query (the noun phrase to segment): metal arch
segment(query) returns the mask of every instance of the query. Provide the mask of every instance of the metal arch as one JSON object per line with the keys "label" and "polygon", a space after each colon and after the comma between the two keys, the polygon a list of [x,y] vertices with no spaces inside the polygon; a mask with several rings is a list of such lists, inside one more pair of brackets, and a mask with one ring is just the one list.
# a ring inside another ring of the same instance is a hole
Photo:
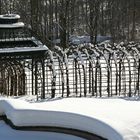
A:
{"label": "metal arch", "polygon": [[108,61],[106,58],[106,62],[108,66],[108,76],[107,74],[108,80],[108,96],[112,96],[113,94],[113,79],[112,74],[113,76],[112,71],[113,67],[110,65],[112,65],[112,61],[114,61],[116,74],[115,73],[116,81],[115,80],[116,85],[115,89],[116,89],[115,91],[117,96],[117,90],[118,79],[117,74],[118,76],[117,62],[115,56],[116,58],[115,51],[114,51],[108,47],[111,47],[109,46],[104,45],[103,48],[104,48],[103,52],[107,51],[108,53]]}
{"label": "metal arch", "polygon": [[[93,53],[93,52],[89,47],[89,45],[88,47],[86,43],[81,49],[82,52],[86,55],[87,59],[89,62],[89,83],[88,81],[89,87],[89,93],[93,92],[92,93],[92,96],[94,96],[94,69],[93,71],[94,67],[93,65],[97,65],[96,64],[93,58],[89,53],[89,51]],[[101,95],[101,92],[100,93]]]}
{"label": "metal arch", "polygon": [[66,62],[64,62],[66,69],[66,73],[67,79],[66,77],[67,81],[66,79],[67,87],[67,97],[69,97],[70,93],[69,80],[69,74],[68,61],[68,57],[66,53],[64,51],[64,61]]}
{"label": "metal arch", "polygon": [[45,74],[44,63],[44,59],[42,60],[35,61],[36,65],[35,63],[36,67],[35,65],[35,71],[37,72],[34,72],[38,75],[37,76],[35,75],[36,78],[38,78],[34,81],[37,82],[37,86],[35,86],[36,90],[38,87],[38,91],[37,96],[39,96],[39,91],[40,93],[40,98],[43,99],[45,98]]}
{"label": "metal arch", "polygon": [[[95,92],[94,90],[94,86],[92,83],[92,96],[94,96],[94,91],[96,94],[96,96],[98,96],[97,91],[97,82],[96,84],[97,78],[97,74],[99,68],[99,73],[100,81],[99,79],[100,85],[99,86],[99,90],[100,96],[99,94],[100,98],[102,96],[102,92],[100,91],[102,91],[101,78],[102,78],[101,75],[102,75],[101,72],[102,72],[100,68],[101,68],[101,64],[100,61],[97,61],[101,59],[99,59],[101,54],[99,53],[102,53],[96,50],[91,48],[92,47],[94,46],[87,46],[86,43],[83,49],[83,51],[86,55],[88,59],[92,69],[92,76],[92,80],[94,80],[94,78],[93,74],[94,76],[93,71],[94,71],[93,68],[94,68],[93,63],[95,66],[95,80],[96,78],[95,83]],[[92,55],[89,54],[89,52],[92,53]],[[96,57],[96,58],[93,59],[94,56]],[[94,59],[98,60],[96,61],[96,63]],[[90,85],[90,81],[89,80],[89,85]],[[89,77],[91,76],[91,75],[89,71],[90,76]],[[95,55],[93,56],[93,53]],[[92,81],[93,83],[95,82],[93,81]],[[88,87],[91,88],[90,86]],[[90,71],[90,69],[88,70]],[[89,91],[91,91],[90,89]]]}
{"label": "metal arch", "polygon": [[[79,74],[79,79],[80,85],[79,83],[80,89],[80,97],[81,95],[81,76],[80,69],[78,61],[78,56],[76,51],[74,50],[76,49],[71,50],[73,51],[73,55],[72,55],[74,62],[75,66],[74,64],[75,74],[75,87],[76,97],[78,94],[78,76]],[[78,74],[77,75],[77,73],[78,73]]]}
{"label": "metal arch", "polygon": [[128,43],[126,47],[125,45],[126,50],[130,53],[128,54],[131,54],[133,60],[134,58],[134,68],[133,66],[134,70],[134,73],[133,74],[134,78],[132,78],[136,80],[131,82],[134,82],[134,86],[136,87],[133,87],[135,91],[134,94],[136,95],[138,91],[138,96],[139,94],[139,81],[140,75],[139,77],[140,73],[140,55],[138,49],[138,45],[140,44],[136,43],[137,44],[132,43]]}
{"label": "metal arch", "polygon": [[18,95],[23,95],[27,94],[25,90],[26,88],[26,80],[27,82],[26,77],[25,69],[23,65],[23,63],[22,65],[20,61],[16,61],[15,63],[17,64],[18,70],[19,71],[18,78],[18,88],[19,92],[18,90]]}
{"label": "metal arch", "polygon": [[[132,83],[131,76],[131,72],[130,59],[129,60],[128,55],[131,55],[127,52],[126,52],[124,47],[119,49],[121,50],[120,51],[124,54],[122,58],[123,63],[125,59],[126,58],[128,65],[129,71],[128,69],[129,75],[129,91],[128,96],[131,97],[131,93],[132,95],[131,90],[131,81]],[[125,71],[125,76],[126,76],[126,72]],[[126,80],[125,83],[126,85]],[[126,77],[125,77],[125,78],[126,78]]]}
{"label": "metal arch", "polygon": [[[0,91],[2,95],[6,95],[7,94],[5,90],[6,90],[6,89],[3,84],[7,85],[5,83],[5,73],[9,73],[7,69],[6,70],[7,66],[5,67],[3,64],[2,62],[1,65],[3,67],[4,67],[0,72],[1,74],[1,85],[0,86],[1,90]],[[5,64],[6,63],[4,63],[4,64]],[[8,81],[9,81],[9,80],[8,79]],[[9,92],[8,93],[9,95]]]}
{"label": "metal arch", "polygon": [[[95,83],[94,88],[94,93],[92,94],[96,94],[97,97],[98,95],[98,94],[97,90],[98,92],[97,88],[98,88],[97,86],[98,82],[97,84],[98,80],[99,77],[99,91],[100,96],[99,94],[100,98],[102,95],[102,91],[101,93],[102,89],[102,84],[101,83],[102,75],[101,66],[100,59],[100,55],[101,55],[97,50],[93,49],[92,51],[96,58],[93,59],[93,57],[91,57],[93,61],[95,64],[95,79],[94,77],[95,81],[94,85]],[[99,76],[98,78],[97,76],[99,72]],[[93,60],[96,59],[96,62]]]}
{"label": "metal arch", "polygon": [[[68,63],[69,61],[69,57],[73,57],[73,55],[74,57],[74,59],[73,63],[74,63],[73,65],[73,69],[74,67],[74,66],[75,65],[75,73],[76,74],[77,73],[77,69],[76,62],[77,56],[75,56],[74,55],[75,49],[77,49],[73,46],[67,49],[63,52],[63,58],[66,69],[66,76],[67,90],[67,96],[68,98],[71,93],[70,86],[70,84],[69,75],[70,77],[69,70],[70,72]],[[76,84],[77,82],[77,75],[75,75],[75,80],[76,78]],[[76,88],[76,97],[78,92],[77,87]],[[74,81],[73,83],[73,88],[74,86]],[[74,80],[74,76],[73,74],[73,78]],[[75,84],[76,87],[78,85]],[[74,75],[74,70],[73,73]],[[80,75],[79,76],[80,78]]]}
{"label": "metal arch", "polygon": [[[64,74],[63,62],[62,57],[58,54],[54,52],[54,54],[57,58],[59,62],[59,65],[61,73],[61,76],[62,80],[61,78],[62,90],[62,97],[64,97],[65,83],[64,79],[65,81],[64,76],[65,72]],[[60,91],[59,90],[59,92],[60,92]]]}
{"label": "metal arch", "polygon": [[115,89],[116,91],[116,95],[118,95],[118,76],[119,74],[117,62],[117,57],[116,59],[117,55],[115,50],[113,53],[113,59],[115,63],[116,71],[116,85],[115,83],[116,87]]}
{"label": "metal arch", "polygon": [[[86,80],[87,75],[86,77],[85,63],[82,56],[81,50],[79,51],[76,50],[77,55],[79,58],[81,62],[78,66],[80,66],[81,63],[82,66],[84,78],[83,80],[84,82],[84,95],[86,98],[87,92],[87,78]],[[79,71],[80,73],[80,69],[79,67]],[[81,75],[81,73],[78,74]],[[80,95],[81,97],[81,92]]]}
{"label": "metal arch", "polygon": [[[80,85],[79,83],[80,89],[80,96],[82,96],[81,87],[82,85],[82,79],[83,81],[84,85],[84,95],[86,98],[87,92],[87,82],[86,69],[85,71],[86,67],[85,69],[85,63],[82,56],[84,54],[80,52],[82,52],[82,49],[83,45],[82,47],[78,46],[76,48],[72,47],[73,48],[68,51],[70,52],[74,55],[72,55],[74,59],[75,65],[75,81],[76,83],[75,84],[76,88],[75,86],[76,92],[76,97],[78,93],[77,87],[78,81],[77,72],[78,70],[79,79]],[[80,65],[82,66],[83,74],[83,80],[80,70],[81,70]],[[80,63],[78,63],[79,60]]]}
{"label": "metal arch", "polygon": [[[135,93],[136,95],[138,91],[138,96],[140,93],[140,88],[139,90],[140,82],[139,84],[140,80],[140,54],[137,48],[136,47],[135,45],[132,49],[131,47],[130,53],[133,55],[135,63],[135,67],[134,68],[136,69],[137,73],[135,73],[136,79]],[[136,57],[135,55],[136,53]],[[133,52],[134,52],[134,53],[133,54]]]}
{"label": "metal arch", "polygon": [[[97,91],[97,73],[99,69],[100,79],[100,85],[99,92],[101,97],[101,64],[99,60],[100,60],[99,57],[100,59],[100,54],[93,49],[89,48],[89,51],[92,52],[92,55],[90,55],[93,63],[92,64],[94,63],[95,67],[95,79],[94,77],[93,68],[92,71],[92,80],[94,80],[92,86],[92,96],[95,96],[95,93],[97,97],[98,96]],[[96,58],[96,63],[95,61]]]}
{"label": "metal arch", "polygon": [[56,74],[55,67],[54,63],[53,52],[51,52],[48,48],[48,51],[46,53],[46,58],[48,54],[49,55],[50,65],[48,66],[51,71],[53,76],[52,75],[51,84],[52,84],[51,89],[51,98],[54,98],[56,93],[55,90],[56,92]]}
{"label": "metal arch", "polygon": [[13,68],[14,74],[11,76],[14,78],[11,79],[13,83],[12,87],[13,85],[13,95],[16,96],[18,95],[17,90],[17,68],[13,62],[12,61],[7,63],[9,63],[9,65],[11,65],[12,70]]}
{"label": "metal arch", "polygon": [[[11,78],[12,82],[11,80],[12,83],[11,84],[13,83],[13,87],[12,85],[13,91],[12,90],[11,88],[11,93],[8,92],[8,95],[16,95],[16,96],[20,93],[18,92],[19,90],[19,86],[18,88],[19,80],[18,82],[19,76],[19,75],[21,72],[21,70],[18,62],[16,61],[3,61],[4,65],[4,66],[3,70],[6,71],[7,71],[7,77]],[[11,83],[7,84],[8,88],[9,91],[9,86],[10,84]],[[7,88],[6,86],[5,88]]]}
{"label": "metal arch", "polygon": [[87,48],[83,48],[83,50],[82,51],[86,54],[87,58],[89,61],[89,93],[93,92],[92,93],[92,96],[94,96],[94,89],[93,91],[94,88],[94,84],[93,86],[94,80],[93,67],[94,69],[93,62],[95,65],[95,61],[94,63],[93,60],[89,53]]}
{"label": "metal arch", "polygon": [[25,91],[25,77],[26,77],[23,66],[19,63],[19,62],[15,61],[11,63],[14,63],[12,64],[14,68],[16,73],[15,78],[16,93],[18,96],[21,95],[25,95],[26,94]]}
{"label": "metal arch", "polygon": [[[7,69],[11,71],[9,72],[8,70],[8,76],[11,76],[8,78],[12,79],[10,81],[11,83],[10,91],[9,95],[12,96],[14,95],[13,91],[14,89],[14,85],[12,85],[12,84],[14,81],[16,73],[15,70],[10,62],[7,62],[8,66],[7,68],[9,68]],[[15,94],[16,94],[16,93],[15,92]]]}
{"label": "metal arch", "polygon": [[[5,73],[7,71],[7,73],[8,75],[6,75],[6,76],[8,76],[8,82],[11,82],[12,83],[12,81],[10,81],[10,79],[13,80],[13,78],[11,78],[11,76],[13,76],[14,74],[13,72],[14,72],[13,68],[9,62],[4,63],[4,65],[6,65],[6,67],[3,70],[4,70],[4,75],[3,76],[4,76],[4,82],[3,83],[5,82],[6,79],[5,79]],[[8,94],[7,93],[5,93],[6,95],[13,95],[12,90],[11,88],[13,88],[13,86],[12,85],[9,92],[9,85],[10,85],[10,83],[8,83]],[[7,86],[5,85],[5,87],[4,88],[7,89]],[[5,70],[6,70],[6,71]],[[10,71],[9,71],[10,70]],[[10,77],[9,76],[10,76]],[[7,78],[7,77],[6,78]],[[10,79],[9,78],[10,78]]]}
{"label": "metal arch", "polygon": [[[110,82],[111,84],[110,80],[111,76],[110,77],[111,72],[110,59],[111,55],[109,52],[109,54],[108,58],[109,56],[108,61],[103,51],[99,50],[98,46],[95,47],[96,51],[100,53],[100,57],[103,57],[106,63],[107,67],[107,93],[109,98],[110,94]],[[102,70],[102,67],[101,68]],[[102,73],[101,74],[102,76]]]}

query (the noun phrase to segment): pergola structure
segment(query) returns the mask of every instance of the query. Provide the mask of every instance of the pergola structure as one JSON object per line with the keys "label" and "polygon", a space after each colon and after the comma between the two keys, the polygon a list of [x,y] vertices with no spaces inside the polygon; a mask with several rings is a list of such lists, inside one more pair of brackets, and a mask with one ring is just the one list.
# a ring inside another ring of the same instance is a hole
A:
{"label": "pergola structure", "polygon": [[123,43],[117,44],[102,43],[97,45],[88,44],[84,44],[76,46],[72,46],[64,50],[57,46],[54,46],[53,51],[49,49],[38,40],[32,36],[32,33],[27,30],[22,22],[19,22],[20,16],[11,14],[9,15],[1,15],[0,18],[0,94],[10,96],[16,96],[28,94],[29,95],[37,95],[37,98],[56,97],[67,97],[71,96],[82,97],[82,96],[87,97],[95,96],[97,97],[108,96],[106,97],[115,96],[129,96],[140,95],[140,44],[132,42],[127,44]]}
{"label": "pergola structure", "polygon": [[[40,89],[42,97],[44,96],[45,92],[45,90],[43,84],[45,82],[44,75],[44,55],[46,51],[46,47],[39,41],[35,38],[31,36],[33,35],[24,27],[24,23],[20,22],[19,23],[20,16],[18,15],[13,14],[10,14],[6,15],[0,15],[0,94],[4,95],[13,96],[26,95],[24,94],[31,93],[37,95],[39,91],[39,84],[41,89]],[[38,74],[42,77],[40,82]]]}
{"label": "pergola structure", "polygon": [[54,54],[53,63],[53,73],[48,75],[48,77],[54,77],[52,81],[53,81],[55,86],[53,92],[51,92],[51,86],[52,86],[50,82],[46,83],[47,91],[54,94],[53,96],[69,97],[69,96],[84,97],[101,97],[124,96],[140,96],[140,44],[135,42],[125,43],[121,42],[120,44],[112,44],[104,42],[96,45],[88,44],[83,44],[76,46],[72,46],[64,51],[59,47],[55,47],[55,49],[52,53]]}

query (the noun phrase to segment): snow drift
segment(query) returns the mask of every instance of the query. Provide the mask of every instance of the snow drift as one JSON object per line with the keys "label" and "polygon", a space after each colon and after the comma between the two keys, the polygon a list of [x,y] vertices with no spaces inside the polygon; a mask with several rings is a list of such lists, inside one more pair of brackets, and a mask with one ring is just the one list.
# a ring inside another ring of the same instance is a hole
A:
{"label": "snow drift", "polygon": [[[83,99],[85,98],[79,99],[72,98],[70,99],[65,99],[48,102],[38,103],[33,104],[28,102],[15,99],[4,99],[0,100],[0,115],[6,115],[8,119],[12,121],[15,126],[48,126],[57,127],[70,128],[74,129],[81,130],[92,133],[111,140],[139,140],[139,133],[140,127],[138,124],[140,123],[138,115],[140,115],[140,109],[136,107],[133,112],[134,116],[132,117],[128,115],[132,114],[128,111],[132,111],[132,109],[127,107],[136,105],[137,107],[138,105],[134,100],[134,103],[127,101],[116,99],[113,101],[110,99]],[[122,106],[120,109],[120,104]]]}

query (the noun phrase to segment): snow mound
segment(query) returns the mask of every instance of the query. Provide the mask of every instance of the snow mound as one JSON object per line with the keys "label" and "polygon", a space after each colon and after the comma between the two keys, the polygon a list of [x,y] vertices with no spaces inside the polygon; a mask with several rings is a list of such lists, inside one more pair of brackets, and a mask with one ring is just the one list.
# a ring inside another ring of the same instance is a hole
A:
{"label": "snow mound", "polygon": [[[140,120],[139,122],[140,109],[136,106],[138,106],[139,102],[126,101],[119,99],[114,100],[110,99],[83,99],[85,98],[79,99],[74,98],[70,99],[64,99],[53,101],[44,102],[38,103],[28,103],[28,102],[16,99],[0,99],[0,115],[6,115],[8,119],[12,121],[15,126],[48,126],[57,127],[70,128],[74,129],[81,130],[95,134],[108,139],[109,140],[139,140],[140,136],[139,137],[140,131]],[[132,110],[133,109],[129,108],[135,106],[137,107],[133,110],[133,116],[130,116]]]}
{"label": "snow mound", "polygon": [[20,28],[24,27],[24,23],[22,22],[17,22],[19,23],[7,24],[0,24],[0,28]]}

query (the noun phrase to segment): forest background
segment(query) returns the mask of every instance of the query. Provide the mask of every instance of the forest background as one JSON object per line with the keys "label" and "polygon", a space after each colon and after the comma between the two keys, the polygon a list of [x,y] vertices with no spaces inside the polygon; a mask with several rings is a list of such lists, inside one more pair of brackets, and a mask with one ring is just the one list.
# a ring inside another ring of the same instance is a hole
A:
{"label": "forest background", "polygon": [[71,36],[90,36],[90,43],[97,43],[97,36],[104,36],[111,37],[113,42],[128,41],[126,42],[133,41],[140,41],[140,0],[0,0],[0,14],[15,13],[21,15],[21,20],[25,23],[26,27],[29,27],[34,35],[40,39],[44,43],[49,47],[51,47],[54,45],[54,41],[58,39],[60,40],[59,45],[64,48],[69,47],[69,40]]}

